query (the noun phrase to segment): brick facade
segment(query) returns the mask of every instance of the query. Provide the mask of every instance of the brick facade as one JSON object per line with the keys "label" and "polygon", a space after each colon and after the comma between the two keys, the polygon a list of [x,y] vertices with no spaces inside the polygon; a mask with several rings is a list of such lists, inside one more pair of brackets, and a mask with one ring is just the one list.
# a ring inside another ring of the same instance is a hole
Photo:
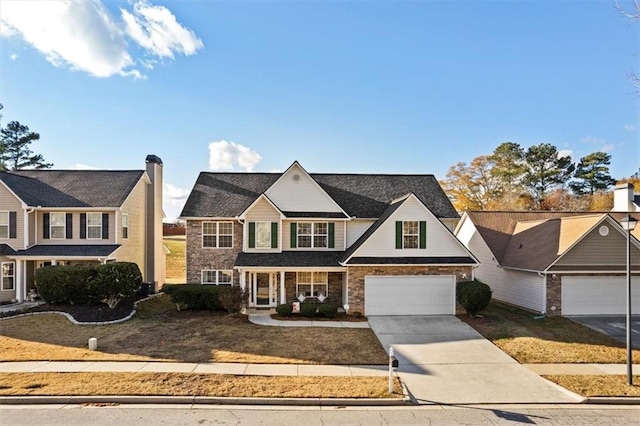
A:
{"label": "brick facade", "polygon": [[[202,221],[187,220],[186,244],[187,283],[201,283],[201,272],[203,269],[224,270],[232,270],[238,255],[242,251],[243,231],[242,225],[236,221],[233,224],[233,247],[228,249],[202,248]],[[239,285],[239,272],[233,271],[233,281],[234,285]]]}
{"label": "brick facade", "polygon": [[463,275],[464,273],[469,280],[472,275],[472,266],[387,266],[382,265],[378,266],[359,266],[349,267],[348,296],[349,311],[352,313],[359,312],[366,315],[364,304],[364,284],[366,276],[379,275],[456,275],[456,282],[464,281]]}
{"label": "brick facade", "polygon": [[[340,272],[328,272],[328,301],[339,306],[343,306],[343,287],[344,273]],[[296,272],[286,272],[285,277],[285,287],[286,301],[288,304],[297,301],[296,286]]]}

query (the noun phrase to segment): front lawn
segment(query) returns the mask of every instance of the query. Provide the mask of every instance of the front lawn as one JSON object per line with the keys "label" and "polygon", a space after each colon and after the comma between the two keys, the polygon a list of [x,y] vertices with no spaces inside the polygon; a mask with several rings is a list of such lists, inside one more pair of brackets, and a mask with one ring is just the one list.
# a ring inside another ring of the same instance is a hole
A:
{"label": "front lawn", "polygon": [[[505,352],[521,363],[626,363],[626,345],[610,337],[562,317],[547,317],[541,318],[536,314],[492,301],[480,318],[469,318],[465,313],[458,316]],[[633,350],[634,363],[640,363],[640,350]]]}
{"label": "front lawn", "polygon": [[163,236],[163,245],[167,247],[169,251],[166,257],[166,282],[173,284],[181,284],[186,283],[186,237],[183,235],[179,235],[175,236]]}
{"label": "front lawn", "polygon": [[[142,360],[188,362],[212,362],[245,363],[366,365],[385,364],[389,359],[371,329],[273,327],[261,326],[249,323],[246,316],[233,317],[223,313],[177,311],[167,298],[163,296],[138,305],[138,314],[131,320],[121,324],[106,326],[76,326],[60,315],[43,315],[5,319],[0,322],[0,361],[61,360],[95,360],[109,361]],[[89,337],[98,337],[98,351],[86,350]]]}
{"label": "front lawn", "polygon": [[623,375],[555,375],[551,376],[542,376],[574,392],[587,397],[640,397],[640,376],[634,374],[634,386],[628,386],[626,380],[628,379]]}

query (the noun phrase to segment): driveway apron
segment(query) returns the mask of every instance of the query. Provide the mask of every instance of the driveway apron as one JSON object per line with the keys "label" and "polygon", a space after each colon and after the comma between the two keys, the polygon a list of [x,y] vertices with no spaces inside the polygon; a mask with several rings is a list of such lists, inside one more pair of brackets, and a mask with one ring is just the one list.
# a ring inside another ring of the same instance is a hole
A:
{"label": "driveway apron", "polygon": [[542,378],[518,363],[487,340],[472,328],[454,316],[369,316],[369,324],[388,353],[391,345],[399,362],[398,374],[417,403],[423,404],[540,403],[573,403],[581,401],[582,397],[568,391]]}

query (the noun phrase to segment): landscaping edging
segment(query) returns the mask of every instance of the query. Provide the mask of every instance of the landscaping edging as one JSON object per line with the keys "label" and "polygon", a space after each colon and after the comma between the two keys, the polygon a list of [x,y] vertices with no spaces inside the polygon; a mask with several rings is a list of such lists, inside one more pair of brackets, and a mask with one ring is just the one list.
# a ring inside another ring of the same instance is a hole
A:
{"label": "landscaping edging", "polygon": [[138,303],[152,299],[160,296],[164,293],[157,293],[144,298],[137,301],[133,303],[134,306],[130,314],[123,318],[115,320],[110,321],[98,322],[81,322],[76,320],[73,316],[66,312],[55,311],[35,312],[30,312],[22,314],[5,317],[0,318],[0,321],[5,320],[16,318],[34,316],[39,315],[43,315],[56,314],[64,316],[72,323],[76,325],[111,325],[125,322],[131,319],[135,314]]}

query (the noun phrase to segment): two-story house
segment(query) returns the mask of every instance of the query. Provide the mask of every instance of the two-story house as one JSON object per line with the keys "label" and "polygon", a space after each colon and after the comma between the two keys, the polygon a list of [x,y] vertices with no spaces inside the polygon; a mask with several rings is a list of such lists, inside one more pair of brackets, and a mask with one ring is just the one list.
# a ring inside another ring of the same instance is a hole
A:
{"label": "two-story house", "polygon": [[152,154],[146,157],[146,169],[121,171],[101,170],[20,170],[0,173],[0,302],[25,300],[29,291],[34,287],[35,269],[46,266],[85,263],[105,263],[111,261],[126,261],[138,263],[144,280],[162,287],[165,275],[165,255],[162,245],[162,188],[163,166],[161,159]]}
{"label": "two-story house", "polygon": [[238,285],[250,291],[250,307],[270,307],[307,299],[328,300],[348,310],[368,315],[417,314],[452,314],[455,310],[455,284],[459,281],[472,279],[476,259],[451,233],[459,217],[433,175],[308,174],[299,163],[294,162],[284,173],[200,173],[180,217],[187,220],[187,281],[212,285]]}

